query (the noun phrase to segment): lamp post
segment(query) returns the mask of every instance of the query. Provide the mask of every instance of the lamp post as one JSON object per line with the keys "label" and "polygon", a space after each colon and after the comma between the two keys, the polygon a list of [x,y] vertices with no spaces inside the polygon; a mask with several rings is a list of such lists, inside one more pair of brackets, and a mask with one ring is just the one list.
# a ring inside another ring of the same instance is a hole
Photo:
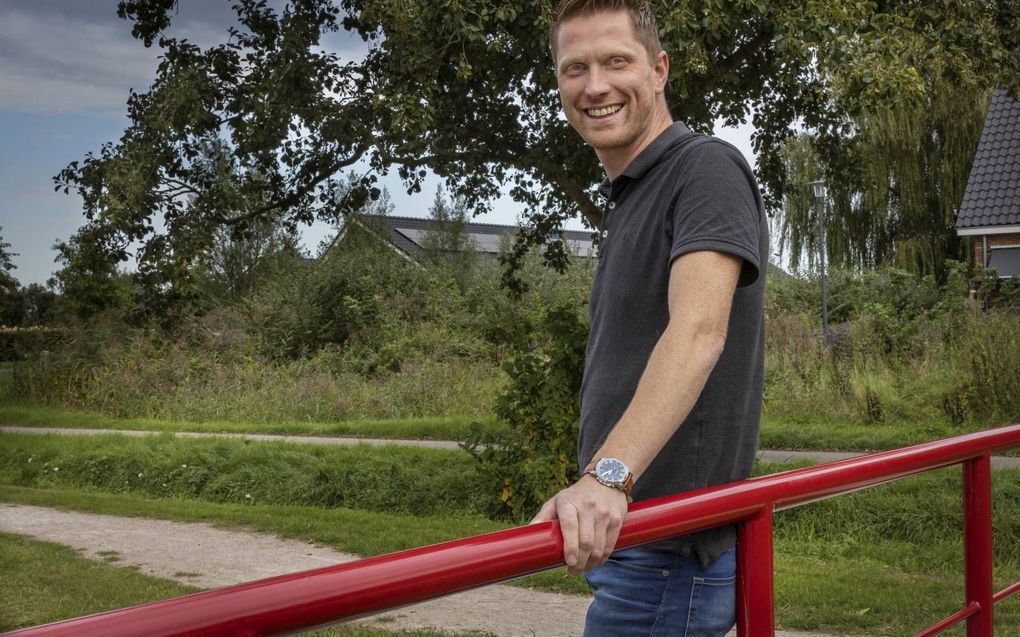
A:
{"label": "lamp post", "polygon": [[825,226],[824,221],[826,194],[826,185],[824,180],[810,182],[818,210],[820,266],[821,300],[822,331],[823,339],[827,341],[829,333],[828,323],[827,302],[826,255]]}

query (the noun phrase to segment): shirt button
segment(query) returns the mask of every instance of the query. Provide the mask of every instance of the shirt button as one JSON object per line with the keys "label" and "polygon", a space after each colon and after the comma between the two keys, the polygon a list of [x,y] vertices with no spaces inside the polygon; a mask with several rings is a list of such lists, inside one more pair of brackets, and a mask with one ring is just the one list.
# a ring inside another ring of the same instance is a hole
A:
{"label": "shirt button", "polygon": [[615,209],[616,205],[616,202],[614,201],[610,201],[608,205],[608,207],[610,210]]}
{"label": "shirt button", "polygon": [[602,237],[605,238],[608,236],[608,231],[606,230],[605,229],[602,233]]}

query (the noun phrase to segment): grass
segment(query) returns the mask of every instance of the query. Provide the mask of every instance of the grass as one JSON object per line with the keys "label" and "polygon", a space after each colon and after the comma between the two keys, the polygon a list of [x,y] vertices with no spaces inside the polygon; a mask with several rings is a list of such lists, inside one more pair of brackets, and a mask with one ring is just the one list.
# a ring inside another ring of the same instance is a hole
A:
{"label": "grass", "polygon": [[[245,528],[273,534],[285,538],[307,541],[366,557],[419,547],[500,530],[509,526],[477,516],[410,516],[337,508],[277,505],[249,505],[214,503],[191,499],[153,499],[127,494],[115,494],[67,489],[40,489],[0,485],[0,501],[43,506],[111,515],[211,523],[222,528],[234,529]],[[581,578],[568,576],[564,568],[520,579],[515,584],[556,592],[587,594],[587,587]]]}
{"label": "grass", "polygon": [[[874,635],[908,635],[961,607],[962,580],[958,572],[942,572],[942,568],[910,571],[889,564],[865,550],[857,550],[853,557],[832,557],[823,550],[805,551],[803,545],[783,538],[780,530],[776,548],[777,607],[779,623],[788,628]],[[383,529],[399,526],[399,531],[421,537],[420,523],[395,525],[396,520],[376,513],[352,522],[348,512],[324,512],[305,507],[250,507],[182,501],[152,501],[129,496],[0,487],[0,500],[27,503],[103,513],[187,520],[204,520],[227,526],[240,525],[300,539],[319,541],[335,537],[339,527],[360,524],[357,534],[372,535]],[[996,606],[999,628],[997,635],[1020,636],[1020,599],[1014,598]],[[577,578],[565,578],[561,571],[550,573],[561,585],[552,586],[540,579],[521,580],[535,587],[562,591],[574,588],[561,586],[564,581],[577,582],[576,593],[584,590]],[[997,584],[1001,586],[1020,575],[1020,571],[1000,568]],[[445,533],[435,526],[433,538],[437,539]],[[833,541],[819,537],[813,544]]]}
{"label": "grass", "polygon": [[148,576],[131,569],[88,560],[80,556],[72,549],[62,545],[32,540],[12,534],[0,533],[0,632],[141,603],[152,600],[182,595],[199,589]]}
{"label": "grass", "polygon": [[259,423],[175,421],[145,418],[114,418],[99,414],[64,410],[45,407],[16,405],[0,405],[0,423],[20,426],[89,429],[132,430],[166,432],[249,433],[291,435],[406,439],[463,440],[474,423],[488,429],[496,430],[501,427],[493,417],[470,417],[460,416],[379,420],[356,420],[326,423],[306,422]]}
{"label": "grass", "polygon": [[485,493],[479,484],[477,463],[464,452],[403,446],[343,446],[270,443],[230,439],[176,438],[168,435],[131,437],[117,435],[79,436],[43,436],[28,434],[0,434],[0,482],[22,486],[97,489],[109,492],[130,492],[149,497],[185,497],[217,502],[285,504],[351,508],[418,515],[450,514],[461,515],[479,514],[496,505],[498,494]]}
{"label": "grass", "polygon": [[[0,631],[12,630],[190,593],[201,589],[142,574],[131,568],[118,567],[82,558],[74,550],[62,545],[30,539],[22,536],[0,533]],[[332,627],[310,633],[323,637],[387,637],[398,635],[409,637],[439,637],[446,634],[432,631],[389,631],[372,627],[353,625]]]}
{"label": "grass", "polygon": [[[358,420],[328,423],[302,422],[267,423],[197,422],[136,418],[114,418],[100,414],[24,405],[0,405],[0,423],[19,426],[169,432],[233,433],[433,440],[464,440],[474,423],[494,432],[504,426],[493,418],[449,417],[380,420]],[[806,418],[784,418],[765,416],[761,429],[761,447],[767,449],[862,451],[891,449],[991,427],[975,425],[957,427],[941,421],[866,424]]]}
{"label": "grass", "polygon": [[892,449],[1009,424],[1009,422],[955,426],[939,421],[897,422],[886,422],[879,424],[869,424],[835,421],[813,418],[781,418],[765,416],[761,425],[760,446],[765,449],[846,451],[875,451]]}

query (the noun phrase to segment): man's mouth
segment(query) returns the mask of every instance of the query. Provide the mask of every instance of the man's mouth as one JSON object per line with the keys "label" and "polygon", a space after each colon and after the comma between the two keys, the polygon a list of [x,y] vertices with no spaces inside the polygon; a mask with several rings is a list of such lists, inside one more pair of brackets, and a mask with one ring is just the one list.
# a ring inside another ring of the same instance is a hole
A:
{"label": "man's mouth", "polygon": [[587,116],[594,118],[600,118],[607,117],[616,113],[623,107],[621,104],[616,104],[612,105],[608,105],[603,107],[589,108],[583,109]]}

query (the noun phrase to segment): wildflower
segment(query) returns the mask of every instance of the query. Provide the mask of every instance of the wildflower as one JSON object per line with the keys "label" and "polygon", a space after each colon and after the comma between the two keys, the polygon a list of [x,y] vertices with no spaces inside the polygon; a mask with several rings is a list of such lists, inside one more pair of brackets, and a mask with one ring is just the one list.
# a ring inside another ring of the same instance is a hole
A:
{"label": "wildflower", "polygon": [[139,472],[137,475],[138,478],[142,478],[143,476],[143,472]]}
{"label": "wildflower", "polygon": [[53,467],[53,471],[56,472],[57,472],[61,469],[58,466],[57,467]]}
{"label": "wildflower", "polygon": [[189,466],[186,464],[181,464],[182,468],[186,468]]}
{"label": "wildflower", "polygon": [[247,493],[246,492],[245,497],[246,499],[250,499],[252,498],[251,494]]}
{"label": "wildflower", "polygon": [[31,463],[33,459],[31,456],[29,457],[27,462],[30,463]]}

